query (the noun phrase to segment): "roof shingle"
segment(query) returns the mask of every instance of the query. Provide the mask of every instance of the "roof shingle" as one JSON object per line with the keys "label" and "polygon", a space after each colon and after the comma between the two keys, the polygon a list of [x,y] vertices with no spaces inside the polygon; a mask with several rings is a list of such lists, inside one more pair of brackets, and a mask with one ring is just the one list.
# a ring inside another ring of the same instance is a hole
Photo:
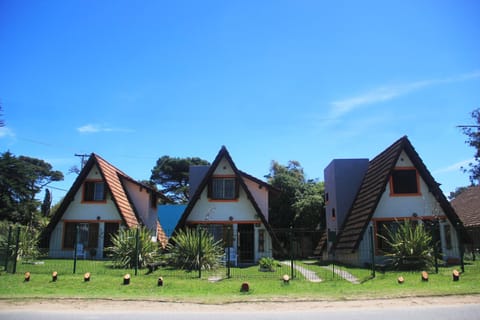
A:
{"label": "roof shingle", "polygon": [[462,221],[465,227],[476,227],[480,226],[480,186],[471,186],[465,190],[452,200],[451,204]]}

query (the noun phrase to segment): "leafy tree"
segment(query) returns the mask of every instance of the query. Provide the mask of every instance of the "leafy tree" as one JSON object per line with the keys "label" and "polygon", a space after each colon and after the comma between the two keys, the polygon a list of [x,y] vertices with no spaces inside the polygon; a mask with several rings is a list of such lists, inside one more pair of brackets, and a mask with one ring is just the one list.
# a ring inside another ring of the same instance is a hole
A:
{"label": "leafy tree", "polygon": [[41,206],[41,212],[43,217],[48,217],[50,216],[52,200],[51,193],[48,188],[46,189],[45,190],[45,196],[43,202]]}
{"label": "leafy tree", "polygon": [[[168,244],[167,249],[169,253],[168,264],[175,267],[186,270],[198,270],[200,266],[203,269],[216,269],[220,264],[221,259],[223,255],[223,248],[222,241],[215,241],[212,235],[207,231],[203,229],[182,229],[175,234],[172,238],[172,241]],[[201,257],[199,254],[201,251]]]}
{"label": "leafy tree", "polygon": [[11,153],[7,151],[0,155],[0,219],[4,219],[26,225],[35,225],[37,221],[36,217],[40,203],[34,198],[41,190],[45,186],[54,181],[58,181],[63,180],[63,174],[59,171],[54,171],[51,165],[39,159],[24,156],[16,157]]}
{"label": "leafy tree", "polygon": [[465,186],[463,187],[457,187],[454,192],[450,192],[449,197],[448,195],[449,200],[453,200],[455,198],[463,192],[469,188],[470,187]]}
{"label": "leafy tree", "polygon": [[287,165],[284,166],[275,161],[272,161],[269,175],[267,176],[270,184],[280,190],[280,194],[272,197],[270,205],[271,209],[269,216],[270,224],[275,228],[287,228],[293,225],[296,214],[293,205],[300,196],[300,193],[305,179],[303,169],[298,161],[289,161]]}
{"label": "leafy tree", "polygon": [[387,236],[377,235],[384,239],[390,248],[389,252],[385,255],[392,259],[393,266],[397,269],[404,270],[414,269],[416,270],[429,268],[433,265],[434,257],[434,249],[432,243],[432,237],[422,224],[413,225],[409,220],[406,220],[402,223],[398,223],[396,229],[386,229],[387,233]]}
{"label": "leafy tree", "polygon": [[188,190],[189,188],[189,169],[191,165],[210,165],[208,161],[195,157],[180,158],[176,157],[172,157],[165,155],[158,159],[155,166],[152,170],[151,179],[150,177],[151,182],[160,186],[160,190],[175,203],[184,203],[188,202],[189,196]]}
{"label": "leafy tree", "polygon": [[274,160],[271,165],[270,173],[268,176],[269,183],[281,191],[279,195],[272,197],[271,203],[270,222],[273,227],[278,228],[287,228],[291,226],[298,228],[317,228],[321,221],[323,215],[324,205],[323,192],[324,194],[324,184],[315,180],[306,180],[303,168],[298,161],[289,161],[285,167]]}
{"label": "leafy tree", "polygon": [[[117,233],[112,235],[112,247],[106,248],[108,255],[113,261],[115,267],[124,268],[132,268],[135,266],[136,256],[136,236],[137,228],[131,228],[129,229],[120,229]],[[151,240],[151,232],[145,227],[143,226],[138,229],[139,234],[138,257],[138,267],[141,268],[155,261],[159,255],[159,248],[158,243]]]}
{"label": "leafy tree", "polygon": [[324,202],[324,183],[313,180],[309,180],[303,184],[303,189],[301,190],[301,194],[297,194],[297,199],[293,205],[293,209],[295,213],[293,225],[300,228],[321,228],[325,225]]}
{"label": "leafy tree", "polygon": [[473,110],[471,114],[474,121],[475,121],[475,125],[465,126],[461,126],[464,134],[468,137],[465,142],[472,147],[476,149],[474,157],[476,163],[471,163],[468,170],[464,168],[464,171],[470,173],[470,180],[472,184],[475,184],[475,180],[478,183],[480,180],[480,108]]}

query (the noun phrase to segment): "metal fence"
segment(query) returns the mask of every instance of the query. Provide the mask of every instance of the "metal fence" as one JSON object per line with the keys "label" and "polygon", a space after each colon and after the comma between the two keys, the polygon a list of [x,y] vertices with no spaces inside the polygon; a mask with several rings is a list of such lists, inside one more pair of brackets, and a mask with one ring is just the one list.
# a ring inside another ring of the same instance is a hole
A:
{"label": "metal fence", "polygon": [[20,234],[23,228],[19,226],[10,226],[6,234],[2,235],[0,243],[1,246],[0,251],[0,262],[4,269],[6,271],[10,273],[16,273],[18,257],[20,253]]}
{"label": "metal fence", "polygon": [[[282,279],[286,274],[289,278],[314,282],[331,281],[349,281],[355,283],[374,276],[377,271],[385,272],[389,269],[384,256],[379,255],[378,249],[379,245],[377,235],[370,229],[366,239],[356,252],[346,254],[335,250],[334,243],[325,242],[325,249],[320,256],[314,256],[315,249],[322,240],[322,233],[316,230],[296,229],[278,229],[273,232],[271,247],[263,252],[263,256],[273,258],[269,268],[262,268],[258,261],[262,257],[258,250],[248,249],[238,247],[233,250],[226,244],[224,248],[224,255],[220,265],[213,269],[180,270],[169,266],[165,258],[168,252],[160,254],[159,262],[154,265],[140,269],[138,261],[129,269],[122,269],[114,268],[114,263],[107,258],[103,259],[95,259],[87,255],[76,255],[77,241],[71,257],[60,259],[49,258],[46,250],[35,259],[21,257],[22,245],[20,235],[23,227],[17,226],[9,228],[5,234],[0,234],[0,261],[5,270],[10,273],[34,272],[39,273],[51,273],[55,271],[61,274],[84,273],[89,272],[94,275],[109,274],[116,274],[121,275],[127,272],[135,275],[153,273],[166,277],[197,278],[208,279],[214,281],[227,278],[245,279],[258,278]],[[450,246],[439,246],[437,241],[437,245],[432,244],[435,255],[434,267],[438,273],[438,267],[444,264],[451,263],[461,265],[463,271],[463,246],[459,243],[455,243]],[[233,234],[233,241],[228,243],[242,244],[241,240],[237,238],[239,234]],[[198,253],[198,260],[202,259],[201,249]],[[135,243],[135,250],[139,250],[139,244]],[[244,238],[253,238],[249,236],[244,232]],[[444,256],[447,249],[450,256]]]}

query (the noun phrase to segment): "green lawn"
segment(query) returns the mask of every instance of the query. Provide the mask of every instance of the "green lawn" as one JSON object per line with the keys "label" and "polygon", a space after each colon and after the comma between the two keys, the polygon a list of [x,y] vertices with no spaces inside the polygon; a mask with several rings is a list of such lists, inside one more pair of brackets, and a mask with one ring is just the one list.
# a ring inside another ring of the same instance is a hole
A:
{"label": "green lawn", "polygon": [[[370,278],[370,270],[356,268],[336,267],[346,270],[361,280],[361,284],[352,284],[332,274],[332,272],[314,263],[308,262],[299,264],[317,273],[325,281],[318,283],[313,283],[306,280],[297,272],[297,277],[285,285],[281,279],[281,274],[290,272],[289,266],[279,266],[280,270],[270,274],[259,272],[256,266],[239,270],[232,268],[232,278],[214,282],[208,280],[210,276],[221,275],[217,272],[204,272],[199,280],[197,272],[181,274],[177,271],[159,270],[147,275],[145,270],[139,270],[138,275],[133,276],[133,270],[111,269],[103,262],[79,261],[76,274],[72,274],[71,263],[67,261],[63,269],[59,269],[62,262],[57,260],[46,260],[44,265],[25,265],[19,264],[17,274],[13,275],[2,272],[0,276],[0,299],[39,298],[86,298],[143,299],[169,301],[182,301],[208,303],[219,303],[244,301],[307,300],[336,300],[404,297],[434,295],[469,294],[480,294],[480,262],[471,262],[465,266],[465,271],[458,282],[453,282],[451,274],[454,267],[440,268],[439,274],[430,274],[429,282],[421,282],[420,272],[397,272],[377,273],[375,278]],[[52,283],[51,274],[53,270],[52,263],[59,271],[58,281]],[[132,274],[131,285],[123,285],[123,276],[126,272]],[[241,283],[246,281],[250,284],[250,290],[247,294],[240,292]],[[87,267],[91,273],[91,282],[83,282],[83,275]],[[24,281],[24,273],[27,271],[31,272],[31,279],[28,283]],[[160,275],[165,279],[162,287],[157,286],[157,280]],[[405,283],[401,285],[396,282],[399,276],[405,277]]]}

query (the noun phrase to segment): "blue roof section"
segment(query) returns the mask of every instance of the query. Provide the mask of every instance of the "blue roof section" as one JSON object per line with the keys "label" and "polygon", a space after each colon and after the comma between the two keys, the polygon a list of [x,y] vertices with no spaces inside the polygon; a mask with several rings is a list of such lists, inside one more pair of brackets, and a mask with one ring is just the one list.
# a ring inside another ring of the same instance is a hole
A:
{"label": "blue roof section", "polygon": [[171,236],[187,205],[158,205],[158,217],[163,229],[167,236],[167,238]]}

